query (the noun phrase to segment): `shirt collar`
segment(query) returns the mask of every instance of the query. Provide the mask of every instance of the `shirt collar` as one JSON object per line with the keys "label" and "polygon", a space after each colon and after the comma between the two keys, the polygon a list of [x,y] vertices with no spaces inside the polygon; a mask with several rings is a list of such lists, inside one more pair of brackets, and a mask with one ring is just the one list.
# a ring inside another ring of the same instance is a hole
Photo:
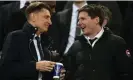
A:
{"label": "shirt collar", "polygon": [[[101,30],[93,39],[96,38],[98,39],[101,38],[102,34],[103,36],[104,31],[103,26]],[[91,39],[91,38],[85,35],[84,35],[87,40]]]}
{"label": "shirt collar", "polygon": [[[37,37],[36,33],[34,36],[34,40],[36,36]],[[40,38],[40,34],[38,37]]]}

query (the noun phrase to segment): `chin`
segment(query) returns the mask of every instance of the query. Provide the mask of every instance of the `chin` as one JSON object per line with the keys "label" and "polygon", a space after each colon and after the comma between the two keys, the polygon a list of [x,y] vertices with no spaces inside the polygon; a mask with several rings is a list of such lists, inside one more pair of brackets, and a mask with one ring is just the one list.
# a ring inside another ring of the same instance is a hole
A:
{"label": "chin", "polygon": [[87,36],[91,34],[87,32],[82,32],[84,33],[82,34]]}
{"label": "chin", "polygon": [[45,28],[44,30],[43,28],[43,32],[47,32],[49,30]]}
{"label": "chin", "polygon": [[48,32],[46,30],[42,30],[41,33],[43,33]]}
{"label": "chin", "polygon": [[82,34],[85,35],[86,33],[85,34],[84,30]]}
{"label": "chin", "polygon": [[49,30],[44,30],[44,32],[47,32]]}
{"label": "chin", "polygon": [[43,33],[47,32],[48,31],[43,31]]}

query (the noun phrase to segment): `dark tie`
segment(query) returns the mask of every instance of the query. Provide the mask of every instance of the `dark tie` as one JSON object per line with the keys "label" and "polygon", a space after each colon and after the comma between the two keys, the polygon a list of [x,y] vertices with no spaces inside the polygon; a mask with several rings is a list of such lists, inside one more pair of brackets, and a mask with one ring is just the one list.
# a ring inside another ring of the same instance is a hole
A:
{"label": "dark tie", "polygon": [[80,36],[81,32],[81,29],[78,25],[78,15],[77,17],[76,28],[76,34],[74,35],[79,36]]}
{"label": "dark tie", "polygon": [[80,36],[81,32],[81,30],[77,25],[76,30],[76,36]]}
{"label": "dark tie", "polygon": [[43,50],[41,45],[41,41],[40,36],[39,38],[38,36],[34,38],[37,40],[37,44],[39,51],[41,59],[42,61],[44,59],[44,55]]}
{"label": "dark tie", "polygon": [[98,38],[93,38],[95,39],[89,39],[89,40],[92,46],[93,42]]}
{"label": "dark tie", "polygon": [[[77,16],[76,29],[75,37],[76,36],[80,36],[81,32],[81,28],[79,28],[78,23],[78,17],[79,13]],[[78,13],[78,10],[77,11]]]}

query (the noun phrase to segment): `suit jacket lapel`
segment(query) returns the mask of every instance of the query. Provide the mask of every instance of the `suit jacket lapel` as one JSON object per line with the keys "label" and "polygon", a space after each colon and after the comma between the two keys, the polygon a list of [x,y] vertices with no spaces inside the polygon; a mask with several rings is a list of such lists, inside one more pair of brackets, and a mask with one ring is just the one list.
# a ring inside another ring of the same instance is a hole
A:
{"label": "suit jacket lapel", "polygon": [[[63,53],[66,47],[68,40],[70,29],[71,19],[72,13],[72,9],[68,9],[64,14],[63,16],[65,16],[64,19],[63,25],[64,24],[62,27],[62,30],[64,34],[63,36],[62,34],[62,36],[64,40],[62,42],[61,47],[61,51],[59,52]],[[64,46],[65,46],[65,47],[64,48]]]}
{"label": "suit jacket lapel", "polygon": [[[50,51],[44,46],[43,41],[41,45],[42,45],[42,46],[44,57],[42,60],[50,60],[51,55],[52,55]],[[30,46],[30,51],[33,58],[37,61],[38,61],[37,53],[34,45],[33,41],[31,42],[29,48]]]}
{"label": "suit jacket lapel", "polygon": [[71,10],[70,8],[66,14],[66,18],[67,26],[66,25],[68,33],[69,35],[71,23],[72,11],[72,7]]}
{"label": "suit jacket lapel", "polygon": [[42,46],[44,57],[43,59],[46,60],[51,60],[51,53],[47,48],[44,42],[45,41],[41,41],[42,45],[41,43]]}
{"label": "suit jacket lapel", "polygon": [[33,58],[37,61],[38,61],[38,59],[35,47],[33,41],[32,41],[29,47],[30,47],[30,51]]}

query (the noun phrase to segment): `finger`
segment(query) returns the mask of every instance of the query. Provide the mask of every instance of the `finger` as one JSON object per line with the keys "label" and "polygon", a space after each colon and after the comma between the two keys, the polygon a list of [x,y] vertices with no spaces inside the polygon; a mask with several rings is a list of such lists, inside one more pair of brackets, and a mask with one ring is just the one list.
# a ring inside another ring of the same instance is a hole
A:
{"label": "finger", "polygon": [[63,74],[67,71],[64,69],[63,69],[61,70],[61,74]]}
{"label": "finger", "polygon": [[50,64],[48,65],[46,66],[52,68],[56,65]]}
{"label": "finger", "polygon": [[47,67],[47,68],[48,71],[52,71],[54,69],[50,67]]}
{"label": "finger", "polygon": [[64,69],[61,70],[62,74],[63,73],[67,71]]}
{"label": "finger", "polygon": [[65,76],[65,74],[61,75],[60,76],[60,80],[64,80]]}
{"label": "finger", "polygon": [[63,78],[65,77],[65,74],[61,74],[60,77]]}
{"label": "finger", "polygon": [[46,67],[42,70],[46,71],[51,72],[51,69],[48,67]]}
{"label": "finger", "polygon": [[53,70],[48,70],[46,71],[51,72]]}
{"label": "finger", "polygon": [[64,80],[64,78],[60,78],[60,80]]}
{"label": "finger", "polygon": [[57,63],[55,62],[50,62],[51,65],[55,65]]}
{"label": "finger", "polygon": [[44,68],[40,69],[40,71],[45,72],[46,71],[50,72],[54,69],[53,68],[47,67],[42,67]]}

